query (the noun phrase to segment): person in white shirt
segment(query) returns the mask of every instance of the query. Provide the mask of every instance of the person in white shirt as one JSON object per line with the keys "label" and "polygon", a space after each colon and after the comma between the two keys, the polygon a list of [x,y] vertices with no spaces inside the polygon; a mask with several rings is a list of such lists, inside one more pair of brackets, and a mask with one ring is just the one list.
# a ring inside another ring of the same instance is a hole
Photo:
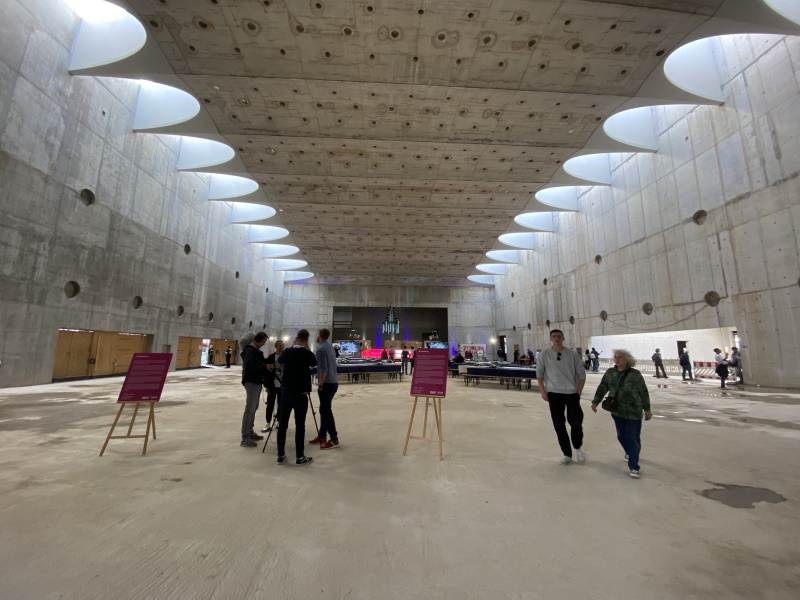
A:
{"label": "person in white shirt", "polygon": [[[582,449],[583,437],[583,412],[580,405],[580,395],[585,384],[586,374],[581,358],[576,351],[564,347],[564,336],[561,330],[555,329],[550,332],[552,347],[541,352],[537,362],[537,378],[542,398],[549,406],[553,424],[563,456],[560,465],[569,465],[572,460],[572,448],[575,448],[577,462],[584,463],[585,457]],[[570,424],[571,435],[567,433],[566,422]]]}

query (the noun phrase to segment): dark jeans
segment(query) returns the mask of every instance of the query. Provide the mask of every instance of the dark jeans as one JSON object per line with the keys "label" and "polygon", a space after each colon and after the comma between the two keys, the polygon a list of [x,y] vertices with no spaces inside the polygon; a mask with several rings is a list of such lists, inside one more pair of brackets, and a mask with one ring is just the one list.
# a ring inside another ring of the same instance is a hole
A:
{"label": "dark jeans", "polygon": [[262,387],[260,383],[255,383],[245,382],[244,385],[246,392],[246,405],[243,415],[241,433],[242,439],[248,438],[254,431],[254,421],[258,406]]}
{"label": "dark jeans", "polygon": [[686,380],[686,374],[688,371],[689,377],[691,381],[693,378],[692,369],[691,365],[681,365],[682,367],[682,378]]}
{"label": "dark jeans", "polygon": [[615,424],[617,432],[617,438],[628,457],[628,465],[630,470],[639,471],[639,459],[641,448],[641,443],[640,436],[642,424],[642,419],[624,419],[612,414]]}
{"label": "dark jeans", "polygon": [[338,435],[332,410],[332,400],[338,389],[338,383],[325,383],[318,389],[320,422],[319,427],[319,439],[326,439],[329,433],[331,441],[338,441]]}
{"label": "dark jeans", "polygon": [[408,358],[403,358],[402,361],[402,371],[404,374],[408,374]]}
{"label": "dark jeans", "polygon": [[668,378],[664,369],[663,362],[661,363],[655,363],[656,375],[656,377],[661,377],[661,375],[659,375],[659,368],[663,374],[663,378]]}
{"label": "dark jeans", "polygon": [[599,370],[599,358],[594,358],[596,359],[592,359],[592,371],[594,372],[598,372]]}
{"label": "dark jeans", "polygon": [[278,407],[279,413],[279,425],[277,437],[278,456],[283,456],[285,453],[285,448],[286,436],[291,412],[294,410],[296,432],[295,435],[296,457],[300,458],[304,456],[305,430],[305,422],[308,409],[309,400],[308,396],[304,393],[298,395],[285,392],[279,399]]}
{"label": "dark jeans", "polygon": [[230,368],[230,365],[231,357],[227,356],[226,357],[226,368]]}
{"label": "dark jeans", "polygon": [[414,363],[415,359],[411,358],[413,359],[410,359],[410,369],[412,375],[413,373],[414,367]]}
{"label": "dark jeans", "polygon": [[[583,420],[583,412],[580,406],[580,396],[576,394],[564,394],[548,392],[549,407],[554,428],[557,434],[559,444],[564,456],[572,457],[572,446],[579,450],[582,446],[583,436],[582,424]],[[570,424],[572,445],[570,443],[570,436],[567,431],[566,422]]]}
{"label": "dark jeans", "polygon": [[280,389],[275,387],[271,387],[267,386],[266,415],[266,422],[268,425],[271,423],[275,409],[275,405],[276,397],[280,403]]}

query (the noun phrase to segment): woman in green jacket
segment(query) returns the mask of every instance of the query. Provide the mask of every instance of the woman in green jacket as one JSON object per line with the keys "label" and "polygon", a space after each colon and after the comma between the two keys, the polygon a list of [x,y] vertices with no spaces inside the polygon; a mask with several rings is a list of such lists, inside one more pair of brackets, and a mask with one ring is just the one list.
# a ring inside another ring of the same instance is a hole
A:
{"label": "woman in green jacket", "polygon": [[618,400],[618,409],[611,414],[617,429],[617,437],[625,452],[625,458],[628,462],[630,477],[638,479],[640,475],[639,458],[641,447],[640,436],[643,416],[646,421],[651,419],[649,394],[643,377],[639,371],[633,368],[637,360],[626,350],[614,350],[613,357],[615,366],[606,371],[592,401],[592,409],[596,414],[598,405],[607,393]]}

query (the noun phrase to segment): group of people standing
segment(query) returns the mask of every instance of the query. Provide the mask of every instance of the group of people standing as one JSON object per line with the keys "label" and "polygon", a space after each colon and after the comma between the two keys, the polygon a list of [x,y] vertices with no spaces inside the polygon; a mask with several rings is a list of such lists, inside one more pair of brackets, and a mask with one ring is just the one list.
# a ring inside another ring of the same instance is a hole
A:
{"label": "group of people standing", "polygon": [[318,444],[322,450],[339,448],[339,440],[332,408],[332,401],[338,389],[338,382],[335,351],[329,340],[330,333],[329,329],[321,329],[317,337],[316,354],[309,349],[309,331],[301,329],[290,347],[285,349],[283,341],[279,340],[275,343],[275,352],[266,357],[261,350],[269,338],[264,332],[256,333],[249,343],[243,343],[241,357],[243,362],[242,383],[246,391],[246,403],[242,421],[240,445],[244,447],[256,447],[259,440],[264,440],[263,436],[255,433],[254,424],[262,387],[267,389],[266,423],[261,433],[269,432],[274,428],[273,413],[277,399],[277,430],[278,464],[286,463],[285,446],[289,420],[294,411],[296,465],[310,464],[314,458],[305,455],[305,424],[312,388],[312,367],[317,367],[320,423],[317,437],[311,440],[309,444]]}

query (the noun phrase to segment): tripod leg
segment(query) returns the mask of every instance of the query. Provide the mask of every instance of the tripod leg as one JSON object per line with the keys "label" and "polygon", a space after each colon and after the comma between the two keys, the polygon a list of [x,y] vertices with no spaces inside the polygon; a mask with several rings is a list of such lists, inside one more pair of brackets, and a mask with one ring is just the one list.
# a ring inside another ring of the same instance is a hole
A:
{"label": "tripod leg", "polygon": [[310,407],[311,407],[312,414],[314,418],[315,426],[317,433],[317,437],[319,437],[319,430],[316,416],[316,412],[314,410],[313,403],[311,397],[311,393],[307,393],[308,398]]}
{"label": "tripod leg", "polygon": [[275,429],[276,425],[278,421],[278,412],[276,412],[274,416],[272,425],[269,432],[262,449],[262,453],[264,453],[272,433]]}

